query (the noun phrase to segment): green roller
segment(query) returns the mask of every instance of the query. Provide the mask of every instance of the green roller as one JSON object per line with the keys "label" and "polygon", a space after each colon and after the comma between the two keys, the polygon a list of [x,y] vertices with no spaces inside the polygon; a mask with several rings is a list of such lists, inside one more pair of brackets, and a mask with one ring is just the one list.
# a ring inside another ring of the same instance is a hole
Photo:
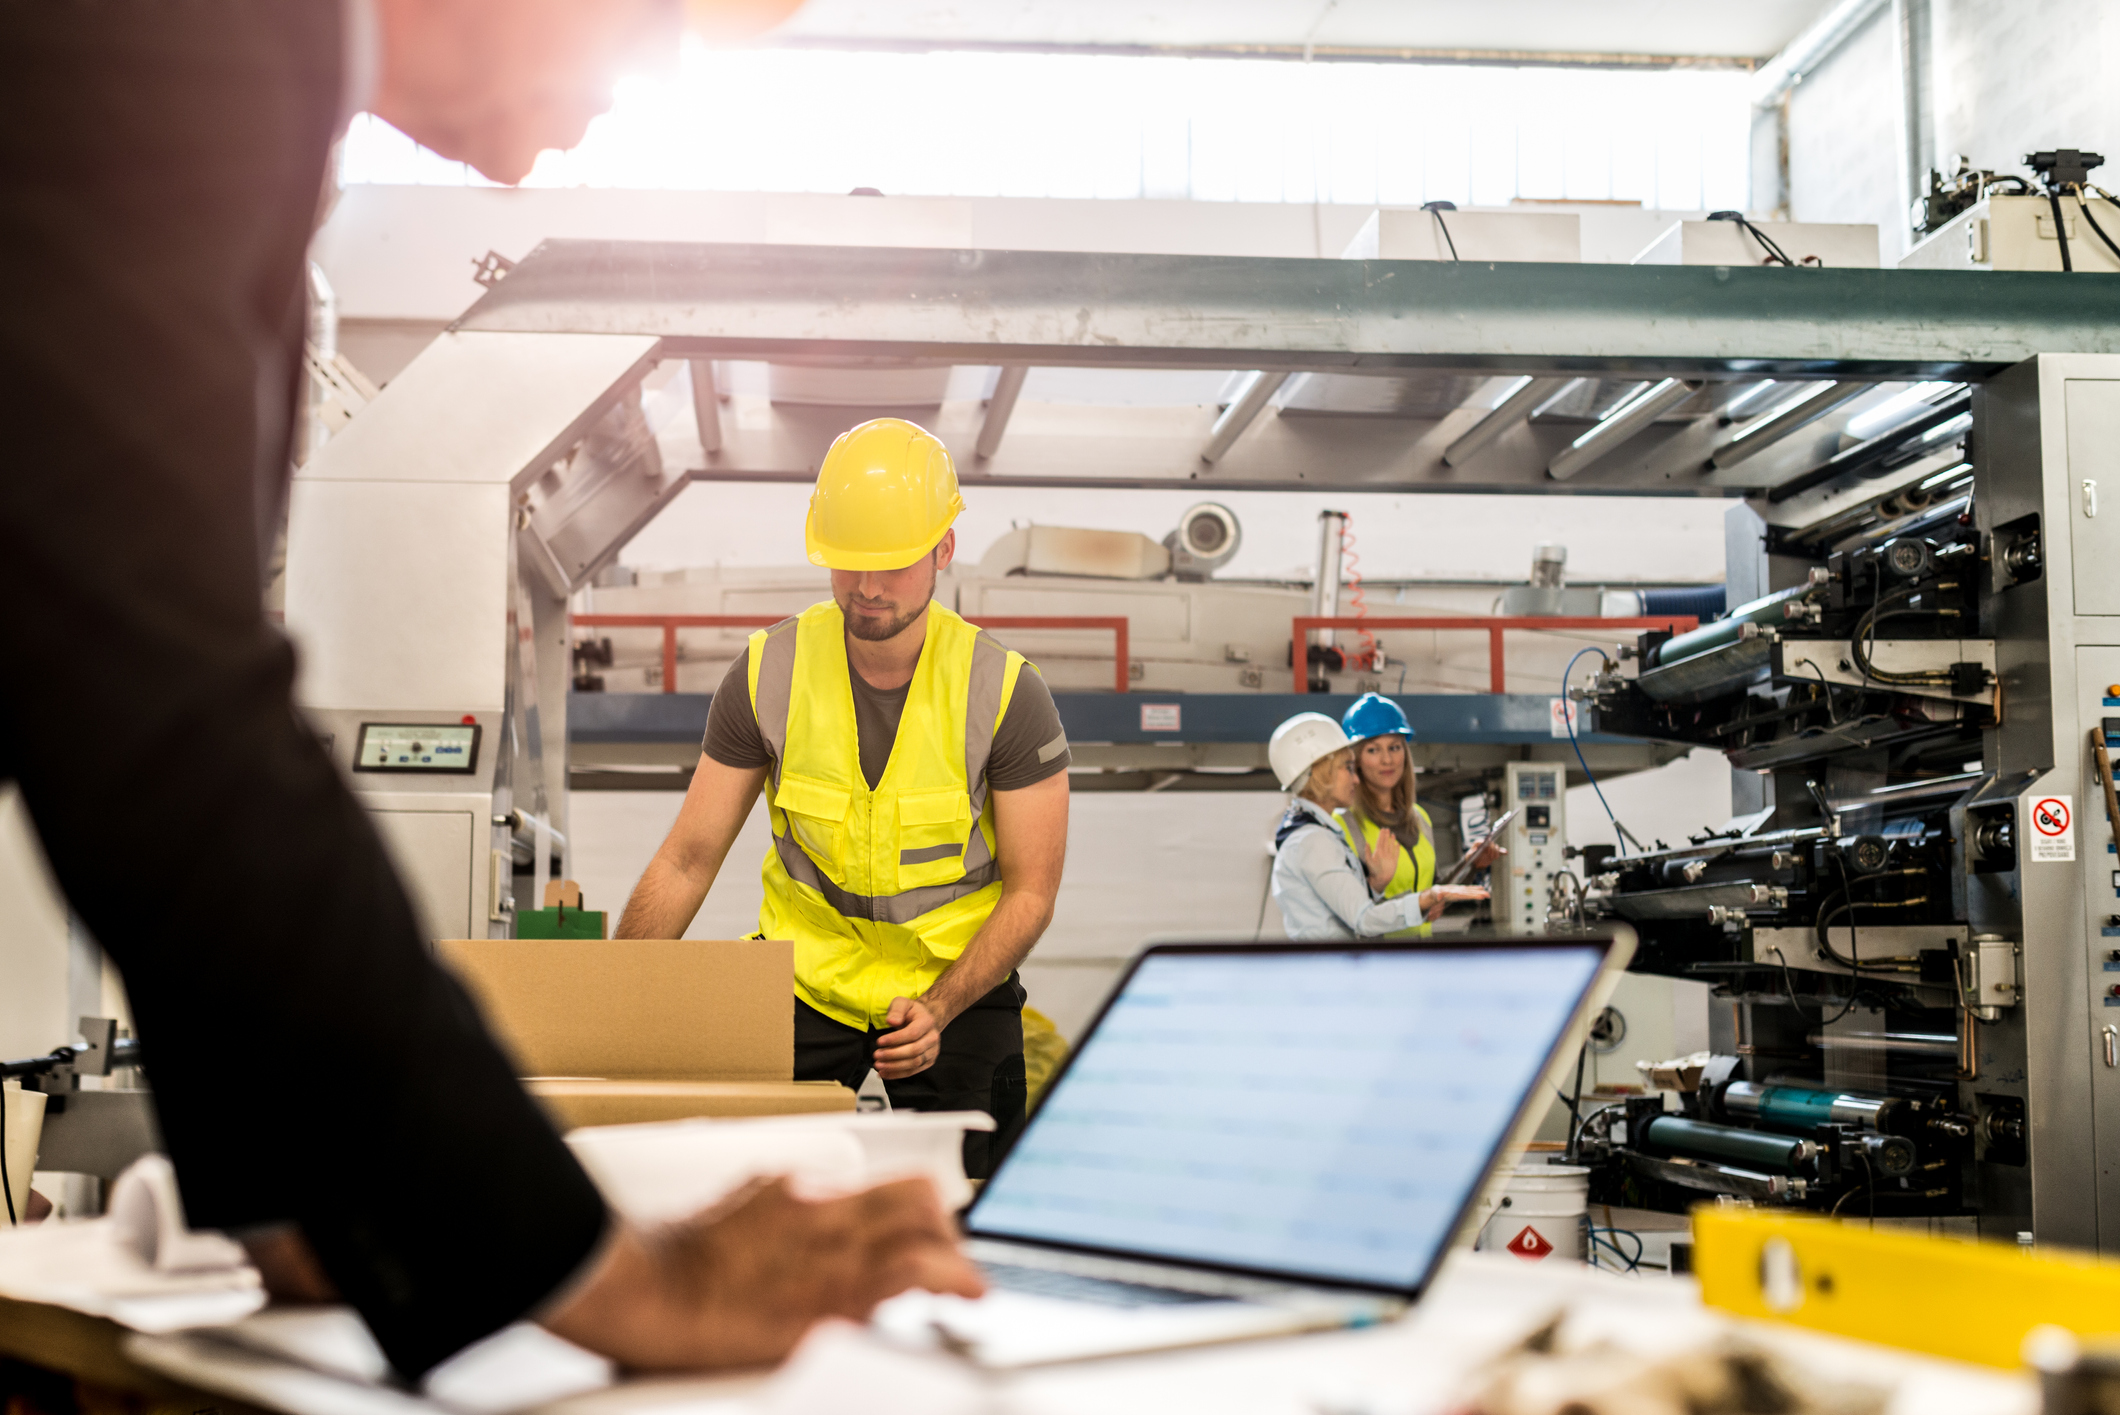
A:
{"label": "green roller", "polygon": [[1784,607],[1813,593],[1814,586],[1806,585],[1785,590],[1739,606],[1723,618],[1667,640],[1653,651],[1644,665],[1645,669],[1666,667],[1737,642],[1746,623],[1780,626],[1786,619]]}
{"label": "green roller", "polygon": [[1818,1147],[1811,1141],[1662,1115],[1645,1122],[1635,1137],[1635,1144],[1648,1151],[1726,1163],[1757,1172],[1792,1174],[1802,1171]]}

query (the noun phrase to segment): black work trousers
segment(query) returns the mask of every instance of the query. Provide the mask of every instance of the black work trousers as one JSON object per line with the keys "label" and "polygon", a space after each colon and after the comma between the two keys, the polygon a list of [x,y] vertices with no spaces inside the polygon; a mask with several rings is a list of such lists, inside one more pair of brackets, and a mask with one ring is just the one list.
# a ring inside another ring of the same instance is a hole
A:
{"label": "black work trousers", "polygon": [[[951,1021],[943,1030],[936,1064],[910,1077],[884,1081],[893,1108],[921,1111],[979,1110],[993,1116],[997,1129],[991,1133],[967,1133],[963,1147],[966,1175],[983,1179],[1023,1118],[1026,1094],[1022,1024],[1024,989],[1013,975]],[[795,1077],[804,1080],[833,1080],[857,1090],[872,1067],[876,1044],[884,1029],[858,1029],[834,1020],[799,1000],[795,1001]]]}
{"label": "black work trousers", "polygon": [[607,1225],[599,1194],[516,1079],[461,988],[434,963],[376,832],[292,704],[293,650],[263,614],[261,570],[285,493],[305,322],[306,258],[342,94],[342,7],[333,0],[0,0],[0,580],[12,638],[0,685],[0,782],[16,781],[61,890],[120,970],[129,993],[162,1131],[192,1223],[223,1230],[293,1223],[407,1378],[538,1307],[593,1251]]}

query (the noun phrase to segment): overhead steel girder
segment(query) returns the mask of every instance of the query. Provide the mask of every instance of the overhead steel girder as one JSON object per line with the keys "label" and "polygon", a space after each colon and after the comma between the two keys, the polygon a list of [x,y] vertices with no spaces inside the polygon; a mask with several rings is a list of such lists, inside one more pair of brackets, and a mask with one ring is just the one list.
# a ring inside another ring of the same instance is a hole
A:
{"label": "overhead steel girder", "polygon": [[1977,380],[2039,353],[2120,350],[2120,283],[2051,273],[1381,261],[595,241],[545,241],[457,321],[461,331],[656,335],[670,357],[901,356],[962,363],[1382,372],[1427,366],[1533,374],[1605,371],[1664,377],[1762,376]]}

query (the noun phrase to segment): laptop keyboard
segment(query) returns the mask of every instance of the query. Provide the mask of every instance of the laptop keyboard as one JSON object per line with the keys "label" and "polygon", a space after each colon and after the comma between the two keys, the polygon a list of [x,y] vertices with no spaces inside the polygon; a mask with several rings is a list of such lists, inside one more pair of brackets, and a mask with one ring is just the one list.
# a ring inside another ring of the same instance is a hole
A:
{"label": "laptop keyboard", "polygon": [[982,1271],[992,1286],[1004,1290],[1120,1308],[1132,1308],[1225,1300],[1203,1294],[1010,1264],[982,1263]]}

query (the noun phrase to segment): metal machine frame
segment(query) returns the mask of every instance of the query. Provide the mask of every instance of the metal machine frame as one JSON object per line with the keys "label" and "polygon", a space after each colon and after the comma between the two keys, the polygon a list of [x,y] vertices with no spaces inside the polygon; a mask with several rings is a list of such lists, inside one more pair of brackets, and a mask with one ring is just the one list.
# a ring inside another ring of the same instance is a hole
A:
{"label": "metal machine frame", "polygon": [[[2120,879],[2120,806],[2099,756],[2120,744],[2120,530],[2098,505],[2120,455],[2120,356],[2040,355],[1973,386],[1969,485],[1953,499],[1911,508],[1875,491],[1868,519],[1731,510],[1731,586],[1759,596],[1698,637],[1636,646],[1637,671],[1610,670],[1589,693],[1606,728],[1697,741],[1727,740],[1749,815],[1678,846],[1596,865],[1587,911],[1634,919],[1645,935],[1637,968],[1714,980],[1726,998],[1715,1074],[1685,1078],[1682,1118],[1654,1099],[1585,1126],[1583,1151],[1628,1198],[1706,1191],[1823,1207],[1855,1202],[2004,1237],[2120,1249]],[[1845,625],[1879,598],[1907,605],[1891,638]]]}

